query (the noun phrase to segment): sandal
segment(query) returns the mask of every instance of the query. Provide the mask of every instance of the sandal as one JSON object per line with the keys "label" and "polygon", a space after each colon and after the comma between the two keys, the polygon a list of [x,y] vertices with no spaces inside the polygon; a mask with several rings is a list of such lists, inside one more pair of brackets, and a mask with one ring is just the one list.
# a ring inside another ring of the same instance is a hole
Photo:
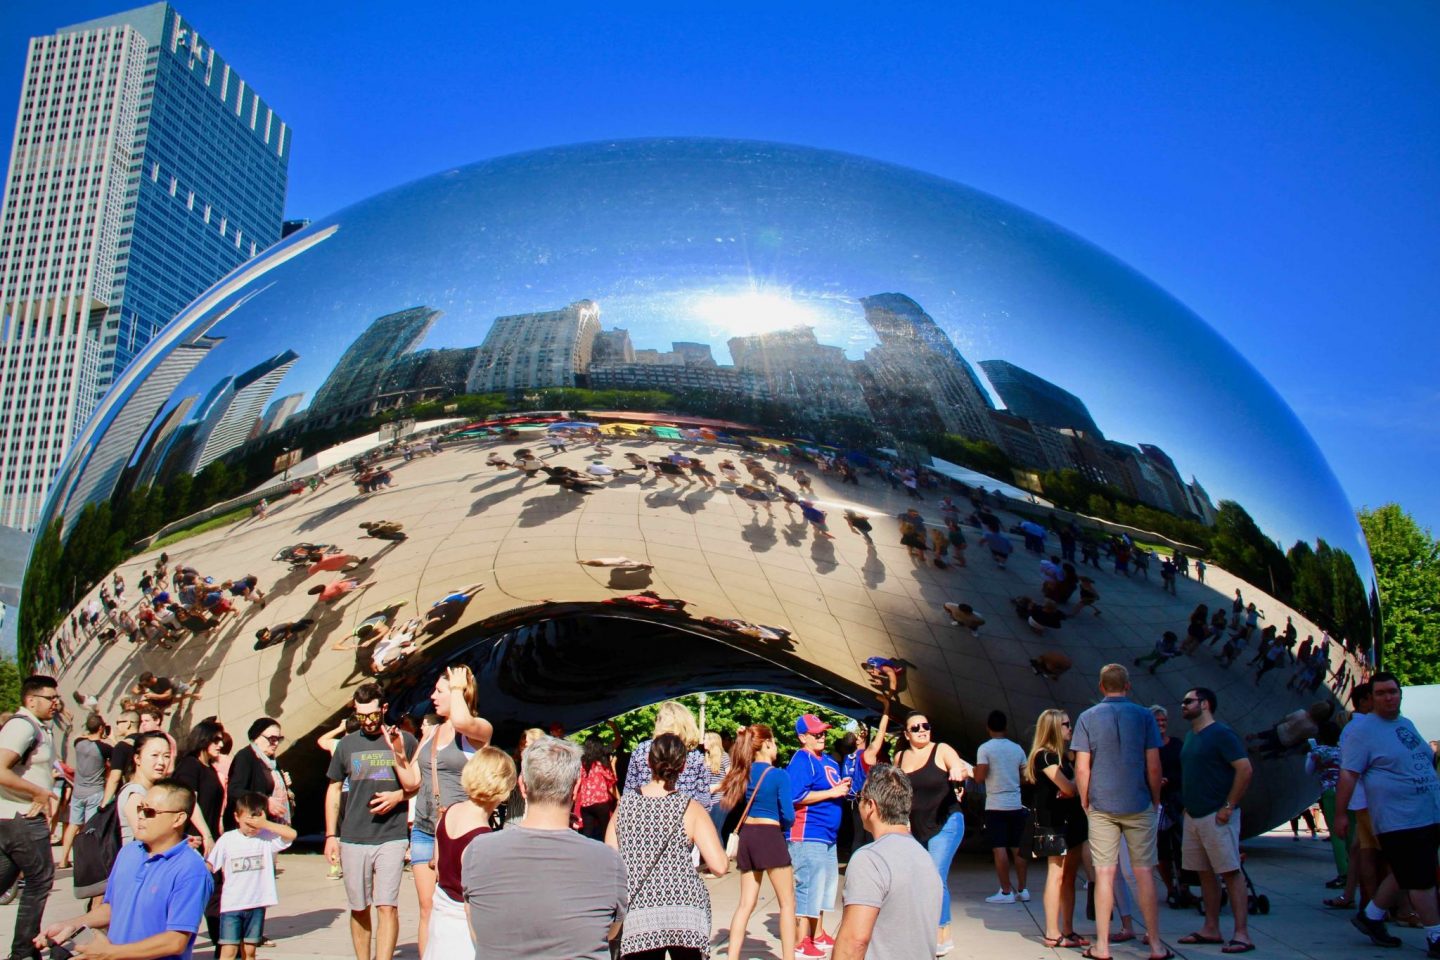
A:
{"label": "sandal", "polygon": [[1112,960],[1111,956],[1103,956],[1095,954],[1092,952],[1091,948],[1086,948],[1081,955],[1086,960]]}
{"label": "sandal", "polygon": [[1178,943],[1185,945],[1213,945],[1226,943],[1222,937],[1212,937],[1206,936],[1198,932],[1194,932],[1178,939]]}
{"label": "sandal", "polygon": [[1091,941],[1075,932],[1071,932],[1062,936],[1062,940],[1061,947],[1067,949],[1079,949],[1091,946]]}
{"label": "sandal", "polygon": [[1042,936],[1042,942],[1048,949],[1058,949],[1062,947],[1065,939],[1063,936],[1054,938],[1046,936]]}
{"label": "sandal", "polygon": [[1221,953],[1226,954],[1234,954],[1250,952],[1256,949],[1256,945],[1253,943],[1232,939],[1222,948]]}
{"label": "sandal", "polygon": [[1123,932],[1109,938],[1112,944],[1129,942],[1136,939],[1136,934],[1133,932]]}

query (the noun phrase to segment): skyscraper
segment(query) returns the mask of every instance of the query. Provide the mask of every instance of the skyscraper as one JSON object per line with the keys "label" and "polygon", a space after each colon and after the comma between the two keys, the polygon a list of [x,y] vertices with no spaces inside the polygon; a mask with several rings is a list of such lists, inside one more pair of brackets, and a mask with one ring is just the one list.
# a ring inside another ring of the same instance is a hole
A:
{"label": "skyscraper", "polygon": [[841,347],[819,343],[812,327],[802,327],[734,338],[728,340],[728,348],[737,370],[764,388],[758,393],[792,409],[801,420],[815,421],[837,418],[868,419],[869,411],[861,387]]}
{"label": "skyscraper", "polygon": [[353,407],[364,404],[379,391],[382,380],[393,365],[403,356],[418,347],[441,312],[426,306],[417,306],[378,317],[352,342],[315,395],[309,407],[310,415],[348,415]]}
{"label": "skyscraper", "polygon": [[192,438],[190,472],[196,472],[258,435],[260,414],[281,380],[299,358],[293,351],[288,350],[266,360],[236,377],[223,379],[214,389],[199,412],[200,424]]}
{"label": "skyscraper", "polygon": [[0,394],[7,398],[0,420],[0,523],[28,528],[36,521],[56,469],[105,388],[163,325],[200,292],[280,237],[291,138],[289,128],[169,4],[160,3],[68,27],[31,39],[0,223]]}
{"label": "skyscraper", "polygon": [[591,300],[582,300],[558,310],[499,317],[494,320],[469,375],[467,389],[471,392],[512,391],[535,388],[575,386],[577,375],[586,374],[590,365],[594,342],[600,329],[598,304]]}
{"label": "skyscraper", "polygon": [[267,409],[262,419],[260,430],[262,436],[275,431],[298,409],[304,398],[304,392],[285,395],[273,401]]}
{"label": "skyscraper", "polygon": [[880,343],[865,354],[866,372],[878,394],[901,403],[897,415],[915,418],[923,412],[932,414],[945,431],[1000,444],[998,430],[988,415],[992,406],[972,368],[938,324],[912,298],[895,292],[860,298],[867,319]]}
{"label": "skyscraper", "polygon": [[1005,360],[986,360],[979,363],[1009,411],[1015,415],[1057,429],[1069,429],[1081,431],[1099,438],[1103,436],[1084,403],[1076,396],[1053,383]]}

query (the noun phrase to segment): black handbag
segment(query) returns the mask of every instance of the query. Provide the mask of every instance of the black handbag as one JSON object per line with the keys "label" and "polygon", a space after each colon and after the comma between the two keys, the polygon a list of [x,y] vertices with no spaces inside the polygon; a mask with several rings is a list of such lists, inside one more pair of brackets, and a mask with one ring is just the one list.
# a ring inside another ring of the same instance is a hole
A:
{"label": "black handbag", "polygon": [[1064,856],[1068,849],[1063,830],[1057,830],[1051,827],[1042,825],[1038,822],[1038,813],[1032,811],[1029,826],[1030,840],[1029,849],[1031,858],[1035,859]]}

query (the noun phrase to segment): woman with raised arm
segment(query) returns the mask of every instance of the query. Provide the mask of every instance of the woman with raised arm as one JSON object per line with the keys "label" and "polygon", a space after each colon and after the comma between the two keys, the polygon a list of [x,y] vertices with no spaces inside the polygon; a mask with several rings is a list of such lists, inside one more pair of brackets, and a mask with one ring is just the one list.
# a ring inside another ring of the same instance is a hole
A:
{"label": "woman with raised arm", "polygon": [[489,744],[493,731],[490,722],[475,715],[479,688],[470,669],[462,665],[447,668],[435,683],[431,698],[434,711],[442,720],[420,746],[416,754],[416,764],[421,776],[421,787],[417,793],[410,843],[411,864],[419,906],[418,951],[424,957],[426,950],[437,879],[434,863],[436,822],[449,806],[465,802],[468,796],[461,776],[470,757]]}
{"label": "woman with raised arm", "polygon": [[759,899],[762,875],[769,878],[780,908],[781,958],[794,956],[796,928],[796,902],[793,871],[785,832],[795,820],[792,788],[787,772],[774,764],[778,748],[772,730],[764,724],[751,724],[740,731],[730,752],[730,768],[720,786],[721,805],[728,810],[744,804],[734,830],[739,837],[737,867],[741,872],[740,897],[730,923],[727,960],[741,960],[748,923]]}
{"label": "woman with raised arm", "polygon": [[1051,708],[1043,711],[1039,717],[1023,775],[1026,782],[1034,785],[1035,837],[1038,853],[1042,847],[1049,861],[1043,898],[1045,923],[1044,944],[1051,948],[1085,948],[1091,942],[1074,931],[1075,887],[1076,876],[1083,864],[1085,844],[1088,838],[1088,822],[1081,807],[1074,779],[1073,763],[1068,754],[1072,720],[1065,711]]}

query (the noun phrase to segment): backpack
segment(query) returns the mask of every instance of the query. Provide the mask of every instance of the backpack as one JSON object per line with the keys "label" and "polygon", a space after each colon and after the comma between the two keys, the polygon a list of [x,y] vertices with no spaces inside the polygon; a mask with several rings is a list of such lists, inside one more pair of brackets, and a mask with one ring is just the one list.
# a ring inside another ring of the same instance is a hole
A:
{"label": "backpack", "polygon": [[45,736],[45,731],[43,727],[28,715],[16,713],[7,723],[16,720],[21,720],[31,727],[33,732],[33,738],[30,744],[19,756],[18,763],[28,766],[31,758]]}
{"label": "backpack", "polygon": [[72,843],[73,880],[76,891],[99,884],[103,887],[107,879],[122,846],[120,812],[118,801],[114,800],[103,806],[83,825]]}

